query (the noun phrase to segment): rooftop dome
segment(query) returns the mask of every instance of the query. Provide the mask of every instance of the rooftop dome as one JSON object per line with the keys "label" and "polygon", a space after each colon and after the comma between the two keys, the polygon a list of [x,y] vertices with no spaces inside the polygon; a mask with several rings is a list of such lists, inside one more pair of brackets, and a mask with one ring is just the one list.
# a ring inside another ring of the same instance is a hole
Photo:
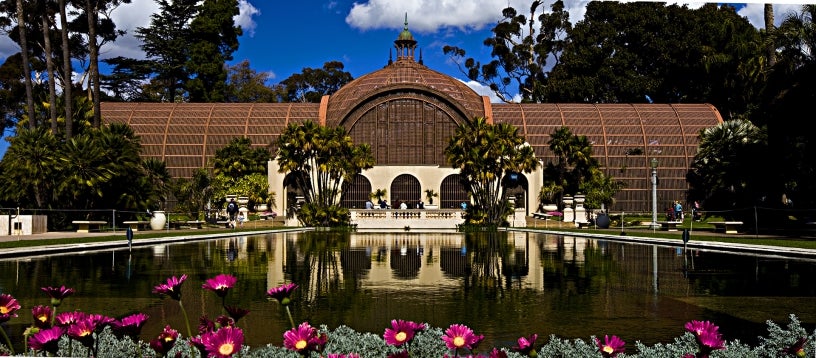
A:
{"label": "rooftop dome", "polygon": [[329,97],[327,106],[326,119],[327,124],[337,125],[344,121],[349,113],[373,97],[396,94],[408,95],[412,92],[421,93],[435,97],[460,110],[465,118],[471,118],[485,115],[485,100],[477,93],[462,82],[452,77],[430,69],[414,59],[414,51],[416,47],[416,42],[408,29],[406,16],[405,27],[394,42],[397,53],[397,61],[390,61],[387,66],[382,69],[362,76],[345,85],[335,93]]}

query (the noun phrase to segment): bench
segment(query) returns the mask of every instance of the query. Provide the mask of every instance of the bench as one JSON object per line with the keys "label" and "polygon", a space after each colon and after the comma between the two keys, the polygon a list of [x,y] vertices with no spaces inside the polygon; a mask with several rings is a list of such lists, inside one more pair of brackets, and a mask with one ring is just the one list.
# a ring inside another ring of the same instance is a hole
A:
{"label": "bench", "polygon": [[682,221],[660,221],[657,223],[661,225],[661,230],[668,231],[677,231],[677,225],[683,224],[682,223]]}
{"label": "bench", "polygon": [[230,223],[232,223],[228,220],[220,220],[215,222],[219,225],[224,225],[225,228],[231,228]]}
{"label": "bench", "polygon": [[205,222],[204,221],[196,220],[192,220],[190,221],[186,221],[186,224],[192,229],[202,229],[203,225]]}
{"label": "bench", "polygon": [[78,226],[78,227],[76,232],[81,233],[89,233],[91,230],[91,226],[95,227],[98,232],[102,228],[100,227],[108,223],[105,221],[95,221],[79,220],[76,220],[71,223]]}
{"label": "bench", "polygon": [[576,227],[580,229],[587,228],[590,226],[591,222],[587,221],[576,221],[575,223]]}
{"label": "bench", "polygon": [[139,229],[146,227],[149,223],[149,221],[124,221],[123,224],[129,226],[133,232],[135,232],[139,231]]}
{"label": "bench", "polygon": [[547,220],[551,217],[554,216],[549,214],[540,212],[536,212],[531,215],[536,219],[542,219]]}
{"label": "bench", "polygon": [[707,222],[715,227],[715,231],[721,231],[727,234],[735,234],[739,233],[737,229],[744,223],[741,221],[718,221],[716,222]]}

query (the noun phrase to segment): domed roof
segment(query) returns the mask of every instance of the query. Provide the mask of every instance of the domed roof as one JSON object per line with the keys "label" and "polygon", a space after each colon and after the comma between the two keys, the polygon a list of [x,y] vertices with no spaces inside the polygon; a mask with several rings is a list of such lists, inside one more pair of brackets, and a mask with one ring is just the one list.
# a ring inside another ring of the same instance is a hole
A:
{"label": "domed roof", "polygon": [[454,78],[430,69],[425,66],[410,59],[400,59],[382,69],[362,76],[345,85],[335,93],[329,97],[326,118],[328,124],[338,125],[352,110],[372,97],[389,93],[396,93],[407,94],[413,92],[417,92],[436,97],[452,106],[462,108],[463,114],[469,119],[478,116],[484,116],[485,112],[484,103],[481,96],[462,82]]}

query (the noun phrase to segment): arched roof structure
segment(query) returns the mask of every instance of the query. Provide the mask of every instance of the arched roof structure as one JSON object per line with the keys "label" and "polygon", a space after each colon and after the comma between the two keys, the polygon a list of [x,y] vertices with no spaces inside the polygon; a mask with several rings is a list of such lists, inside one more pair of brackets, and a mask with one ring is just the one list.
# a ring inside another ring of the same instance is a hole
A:
{"label": "arched roof structure", "polygon": [[509,123],[519,128],[544,164],[555,159],[548,147],[549,135],[562,126],[569,127],[574,134],[587,136],[593,146],[593,154],[608,174],[627,185],[616,197],[618,210],[650,211],[649,159],[655,158],[659,160],[660,198],[683,201],[687,187],[685,175],[697,150],[699,131],[723,122],[719,112],[710,104],[589,104],[567,103],[529,104],[491,103],[458,80],[428,68],[414,58],[416,42],[408,31],[407,25],[396,41],[397,59],[381,69],[357,78],[330,96],[325,96],[320,103],[102,103],[102,121],[128,123],[141,138],[144,157],[163,159],[173,177],[190,177],[194,169],[209,166],[214,153],[235,137],[247,137],[257,147],[266,147],[276,139],[288,124],[314,120],[326,125],[343,125],[357,143],[370,143],[379,166],[435,166],[446,167],[443,150],[457,125],[482,115],[493,123]]}

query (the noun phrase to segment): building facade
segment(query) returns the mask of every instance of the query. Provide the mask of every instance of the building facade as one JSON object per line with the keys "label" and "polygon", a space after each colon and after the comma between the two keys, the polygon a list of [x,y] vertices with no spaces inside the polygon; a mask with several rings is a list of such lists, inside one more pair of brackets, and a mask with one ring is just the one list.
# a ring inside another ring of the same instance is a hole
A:
{"label": "building facade", "polygon": [[[445,161],[444,150],[457,127],[477,117],[483,117],[492,123],[508,123],[517,127],[535,151],[537,158],[545,165],[555,159],[547,144],[552,133],[562,126],[569,127],[572,133],[587,136],[593,146],[593,153],[606,173],[625,184],[610,211],[651,212],[650,159],[657,158],[659,178],[658,199],[660,208],[675,200],[684,201],[688,187],[685,176],[697,151],[699,131],[723,122],[719,112],[710,104],[672,104],[492,103],[456,79],[431,69],[415,58],[416,42],[406,26],[395,42],[396,60],[390,59],[385,67],[357,78],[333,94],[324,96],[319,104],[301,103],[102,103],[102,118],[106,123],[120,122],[129,124],[142,139],[143,156],[164,160],[173,177],[190,177],[194,169],[208,166],[216,151],[237,136],[248,137],[255,146],[268,147],[288,124],[312,120],[325,125],[344,127],[356,143],[370,143],[377,166],[358,175],[344,194],[343,205],[350,208],[363,208],[372,191],[386,188],[390,204],[405,201],[411,207],[421,200],[428,204],[424,191],[430,189],[439,194],[434,203],[441,208],[456,208],[468,198],[455,170]],[[540,170],[514,179],[510,192],[516,199],[516,205],[528,214],[538,209],[537,196],[544,179]],[[286,173],[279,173],[275,160],[269,163],[269,182],[280,203],[292,203],[297,195],[287,184]]]}

